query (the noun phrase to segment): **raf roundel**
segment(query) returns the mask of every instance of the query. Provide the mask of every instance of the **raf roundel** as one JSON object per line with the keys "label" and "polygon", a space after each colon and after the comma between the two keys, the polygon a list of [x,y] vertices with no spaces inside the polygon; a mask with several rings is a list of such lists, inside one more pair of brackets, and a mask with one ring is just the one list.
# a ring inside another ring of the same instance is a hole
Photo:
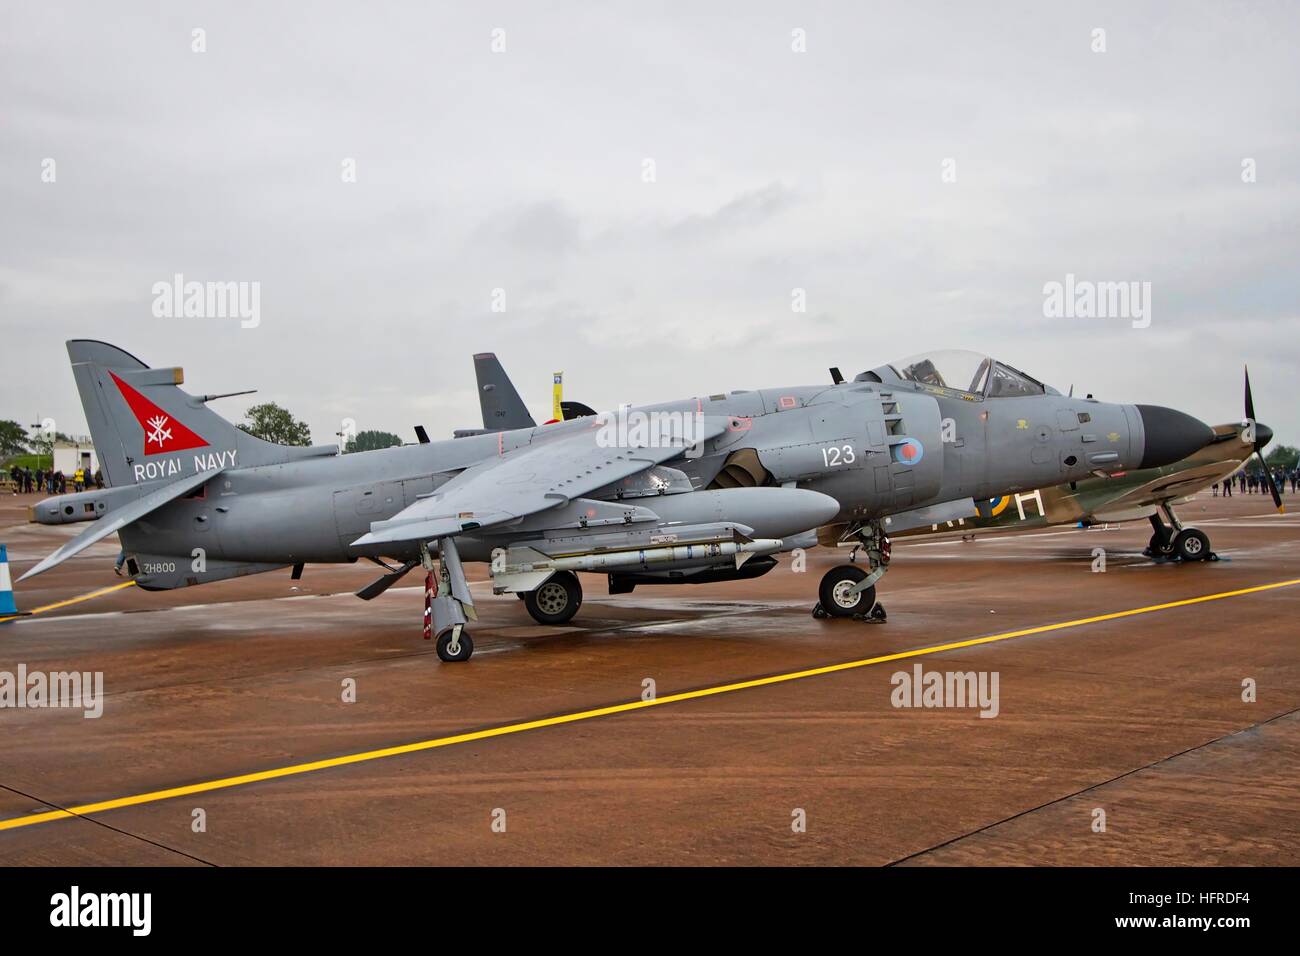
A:
{"label": "raf roundel", "polygon": [[924,454],[924,448],[920,441],[913,438],[907,438],[892,447],[892,458],[897,463],[908,465],[914,465],[920,462]]}

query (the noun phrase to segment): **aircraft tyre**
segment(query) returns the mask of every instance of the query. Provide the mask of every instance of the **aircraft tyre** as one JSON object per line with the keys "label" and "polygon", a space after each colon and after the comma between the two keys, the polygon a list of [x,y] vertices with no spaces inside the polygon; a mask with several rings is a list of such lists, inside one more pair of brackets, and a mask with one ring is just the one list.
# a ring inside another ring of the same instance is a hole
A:
{"label": "aircraft tyre", "polygon": [[1184,528],[1174,539],[1172,545],[1173,552],[1184,561],[1195,561],[1206,560],[1211,554],[1210,542],[1208,537],[1204,532],[1194,528]]}
{"label": "aircraft tyre", "polygon": [[468,631],[460,627],[457,635],[458,627],[451,627],[439,634],[436,640],[436,650],[439,658],[444,662],[460,662],[467,661],[473,653],[473,643]]}
{"label": "aircraft tyre", "polygon": [[874,585],[856,594],[848,593],[852,587],[867,577],[867,572],[856,565],[843,565],[831,569],[823,577],[819,587],[819,606],[828,616],[845,618],[869,612],[875,604],[875,589]]}
{"label": "aircraft tyre", "polygon": [[554,575],[538,588],[525,594],[524,599],[527,610],[534,620],[543,625],[558,625],[566,623],[574,617],[582,603],[582,587],[575,573],[568,571],[561,571]]}
{"label": "aircraft tyre", "polygon": [[1174,545],[1171,537],[1160,532],[1154,532],[1149,540],[1148,548],[1152,557],[1166,557],[1174,553]]}

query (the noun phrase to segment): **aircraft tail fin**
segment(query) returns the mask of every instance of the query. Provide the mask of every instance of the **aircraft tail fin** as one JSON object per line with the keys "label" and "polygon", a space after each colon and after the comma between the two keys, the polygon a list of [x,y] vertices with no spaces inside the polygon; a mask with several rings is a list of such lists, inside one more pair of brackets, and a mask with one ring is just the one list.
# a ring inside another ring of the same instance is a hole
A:
{"label": "aircraft tail fin", "polygon": [[336,447],[294,448],[269,443],[246,432],[208,408],[203,397],[191,396],[180,388],[184,372],[179,368],[151,368],[125,351],[103,342],[83,339],[66,342],[72,368],[95,449],[107,483],[113,487],[161,479],[176,478],[214,469],[275,463],[337,451]]}
{"label": "aircraft tail fin", "polygon": [[536,423],[528,411],[514,386],[494,353],[479,353],[474,356],[474,361],[484,428],[490,431],[496,431],[535,427]]}

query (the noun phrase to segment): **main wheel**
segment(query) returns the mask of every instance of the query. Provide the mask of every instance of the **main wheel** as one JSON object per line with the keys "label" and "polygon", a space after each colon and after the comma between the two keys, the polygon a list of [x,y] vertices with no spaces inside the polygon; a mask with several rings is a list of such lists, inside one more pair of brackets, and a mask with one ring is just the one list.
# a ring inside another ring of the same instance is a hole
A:
{"label": "main wheel", "polygon": [[1173,542],[1171,538],[1159,532],[1154,532],[1149,540],[1148,549],[1153,557],[1168,556],[1173,553]]}
{"label": "main wheel", "polygon": [[564,624],[574,617],[582,603],[582,589],[577,577],[573,572],[563,571],[555,574],[537,589],[526,593],[524,600],[529,614],[539,623],[549,625]]}
{"label": "main wheel", "polygon": [[1185,528],[1175,537],[1172,546],[1173,552],[1184,561],[1194,561],[1205,560],[1211,554],[1209,537],[1197,528]]}
{"label": "main wheel", "polygon": [[842,565],[827,572],[822,579],[819,589],[820,604],[823,610],[832,617],[847,617],[868,612],[875,603],[875,589],[873,585],[857,593],[850,593],[852,588],[867,577],[867,572],[855,565]]}
{"label": "main wheel", "polygon": [[436,640],[436,651],[441,661],[448,662],[462,662],[468,660],[473,652],[473,643],[468,631],[462,627],[457,637],[455,627],[446,630],[439,635]]}

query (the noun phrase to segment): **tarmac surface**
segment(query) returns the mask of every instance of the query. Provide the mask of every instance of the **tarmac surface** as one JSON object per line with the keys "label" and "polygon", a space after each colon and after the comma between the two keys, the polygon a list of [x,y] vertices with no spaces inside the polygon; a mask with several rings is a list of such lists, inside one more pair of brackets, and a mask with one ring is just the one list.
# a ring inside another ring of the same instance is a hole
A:
{"label": "tarmac surface", "polygon": [[[0,672],[103,672],[103,717],[69,709],[0,708],[0,865],[573,864],[905,864],[1163,864],[1296,865],[1300,850],[1300,515],[1276,515],[1265,497],[1202,495],[1179,509],[1183,522],[1203,527],[1224,560],[1183,566],[1143,557],[1149,524],[898,542],[879,595],[890,616],[884,625],[810,617],[819,578],[844,557],[818,548],[796,574],[788,559],[760,580],[607,594],[603,577],[584,574],[585,605],[568,627],[536,626],[515,596],[492,596],[482,566],[470,569],[479,615],[472,661],[444,665],[421,635],[422,585],[416,573],[370,604],[350,593],[377,575],[373,565],[309,566],[299,582],[285,571],[171,592],[145,593],[113,575],[114,538],[17,588],[20,609],[53,608],[0,625]],[[997,717],[981,718],[979,707],[894,707],[894,674],[923,670],[998,675]],[[0,499],[0,531],[16,577],[84,526],[54,528],[25,524],[26,496]],[[1105,549],[1106,573],[1093,573],[1093,548]],[[1243,701],[1243,681],[1253,682],[1256,700]]]}

